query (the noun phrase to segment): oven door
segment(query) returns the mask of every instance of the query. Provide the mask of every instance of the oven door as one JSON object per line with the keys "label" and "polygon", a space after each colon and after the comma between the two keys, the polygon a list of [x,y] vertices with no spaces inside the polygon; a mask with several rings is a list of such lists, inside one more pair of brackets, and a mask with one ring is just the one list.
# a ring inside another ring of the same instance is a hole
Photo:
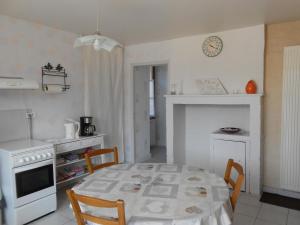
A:
{"label": "oven door", "polygon": [[13,177],[15,201],[15,207],[21,206],[55,193],[56,192],[55,179],[55,175],[54,164],[53,159],[48,160],[32,164],[13,169]]}

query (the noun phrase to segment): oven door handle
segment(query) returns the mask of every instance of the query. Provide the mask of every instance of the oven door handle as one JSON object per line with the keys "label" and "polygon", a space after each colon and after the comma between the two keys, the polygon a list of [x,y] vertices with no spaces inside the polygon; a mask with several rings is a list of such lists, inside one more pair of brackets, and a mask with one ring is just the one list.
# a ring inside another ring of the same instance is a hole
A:
{"label": "oven door handle", "polygon": [[29,170],[38,168],[44,166],[54,164],[54,160],[53,159],[49,159],[49,160],[44,161],[31,164],[23,166],[16,168],[13,169],[13,170],[15,174],[21,172]]}

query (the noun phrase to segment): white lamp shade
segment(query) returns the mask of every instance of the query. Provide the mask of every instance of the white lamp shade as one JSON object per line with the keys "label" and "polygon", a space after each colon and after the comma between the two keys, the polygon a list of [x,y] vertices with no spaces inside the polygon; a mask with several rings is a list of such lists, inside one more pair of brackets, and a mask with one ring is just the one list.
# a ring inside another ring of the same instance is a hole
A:
{"label": "white lamp shade", "polygon": [[98,51],[101,50],[101,46],[103,41],[101,43],[99,39],[96,39],[93,44],[94,49]]}
{"label": "white lamp shade", "polygon": [[76,39],[74,44],[74,48],[78,47],[85,46],[93,45],[95,50],[99,50],[103,49],[110,52],[111,51],[116,47],[122,47],[122,45],[116,41],[110,38],[101,35],[95,34],[96,35],[91,35],[80,37]]}

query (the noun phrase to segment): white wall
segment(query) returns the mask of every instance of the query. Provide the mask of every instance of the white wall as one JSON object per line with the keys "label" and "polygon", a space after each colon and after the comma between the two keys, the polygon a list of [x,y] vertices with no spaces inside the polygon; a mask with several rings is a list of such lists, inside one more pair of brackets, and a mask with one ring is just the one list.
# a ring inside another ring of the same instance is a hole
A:
{"label": "white wall", "polygon": [[174,120],[185,120],[185,161],[190,165],[195,165],[193,166],[201,165],[201,167],[206,169],[210,169],[210,134],[220,128],[225,127],[236,127],[240,128],[245,131],[249,131],[249,113],[250,111],[249,106],[232,106],[206,105],[187,105],[185,108],[185,118],[176,117]]}
{"label": "white wall", "polygon": [[[217,77],[221,80],[228,91],[240,90],[243,91],[247,81],[252,78],[258,83],[258,92],[263,93],[264,61],[264,25],[244,28],[221,32],[215,34],[199,35],[175,39],[166,41],[128,46],[125,49],[124,67],[125,73],[125,136],[126,160],[133,160],[133,156],[132,152],[133,146],[133,118],[132,65],[137,64],[155,64],[159,63],[163,64],[168,63],[169,84],[182,80],[184,81],[183,90],[185,94],[198,92],[194,80],[205,77]],[[210,35],[218,35],[223,39],[224,47],[222,53],[218,56],[214,58],[205,57],[202,51],[202,42]]]}
{"label": "white wall", "polygon": [[[71,118],[78,119],[83,113],[83,68],[80,50],[72,48],[76,35],[71,33],[47,27],[39,24],[31,23],[5,16],[0,15],[0,76],[19,76],[34,79],[41,83],[41,67],[49,62],[55,65],[59,63],[65,67],[69,75],[67,82],[71,85],[71,89],[64,94],[45,95],[41,90],[0,90],[0,109],[10,109],[31,108],[36,114],[33,124],[33,134],[35,138],[41,138],[64,137],[64,128],[63,124],[65,118]],[[0,124],[0,129],[4,128]]]}

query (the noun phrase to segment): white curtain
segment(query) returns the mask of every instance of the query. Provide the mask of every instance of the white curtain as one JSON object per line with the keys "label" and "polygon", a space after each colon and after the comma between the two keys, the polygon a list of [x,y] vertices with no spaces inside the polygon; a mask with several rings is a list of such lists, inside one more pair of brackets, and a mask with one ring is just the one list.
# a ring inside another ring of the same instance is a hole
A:
{"label": "white curtain", "polygon": [[85,81],[85,115],[93,117],[97,132],[104,133],[106,134],[105,139],[105,147],[118,146],[120,162],[124,160],[123,145],[123,50],[120,48],[116,48],[110,53],[103,50],[99,51],[95,51],[92,46],[88,46],[83,49]]}

